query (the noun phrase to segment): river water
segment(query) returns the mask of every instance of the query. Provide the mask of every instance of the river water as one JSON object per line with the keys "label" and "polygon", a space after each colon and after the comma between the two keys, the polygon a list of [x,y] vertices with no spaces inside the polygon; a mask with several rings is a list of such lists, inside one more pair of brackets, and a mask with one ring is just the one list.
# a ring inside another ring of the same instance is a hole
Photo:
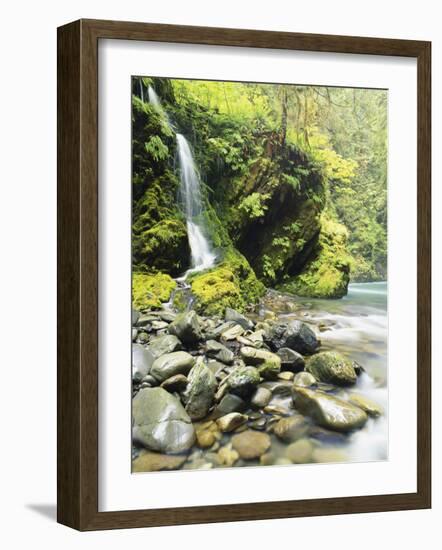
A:
{"label": "river water", "polygon": [[355,387],[342,392],[342,394],[354,392],[366,396],[383,407],[385,414],[377,419],[370,419],[364,428],[350,436],[345,445],[345,452],[349,461],[360,461],[383,460],[388,459],[388,404],[387,331],[388,327],[387,308],[387,282],[375,282],[371,283],[354,283],[349,285],[348,295],[341,299],[305,299],[279,293],[272,291],[262,304],[261,315],[266,315],[273,310],[278,320],[285,321],[298,318],[318,328],[323,350],[328,349],[336,350],[361,364],[365,371],[359,378]]}

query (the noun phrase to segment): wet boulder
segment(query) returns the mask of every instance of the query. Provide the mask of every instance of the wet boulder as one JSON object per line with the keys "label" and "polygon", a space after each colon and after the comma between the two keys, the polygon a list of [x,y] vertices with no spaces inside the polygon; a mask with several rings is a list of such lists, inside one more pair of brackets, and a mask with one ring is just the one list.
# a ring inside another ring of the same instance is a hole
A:
{"label": "wet boulder", "polygon": [[260,382],[260,375],[257,369],[251,366],[241,366],[234,369],[229,375],[226,383],[229,392],[239,396],[239,397],[248,399]]}
{"label": "wet boulder", "polygon": [[299,372],[303,370],[305,366],[305,362],[302,355],[296,351],[286,347],[278,349],[277,354],[281,361],[281,370],[295,372]]}
{"label": "wet boulder", "polygon": [[149,344],[149,349],[156,359],[157,358],[165,354],[170,353],[177,351],[182,350],[182,345],[179,339],[174,335],[170,334],[166,334],[152,339]]}
{"label": "wet boulder", "polygon": [[179,400],[162,388],[145,388],[139,391],[133,400],[133,441],[150,450],[168,454],[184,452],[191,448],[195,440],[195,431],[190,418]]}
{"label": "wet boulder", "polygon": [[289,348],[296,351],[301,354],[306,355],[310,355],[314,353],[318,350],[320,343],[313,329],[307,324],[299,320],[295,320],[287,324],[274,324],[267,336],[270,345],[273,349],[278,350],[281,348]]}
{"label": "wet boulder", "polygon": [[132,376],[134,381],[139,382],[148,374],[149,374],[155,358],[150,351],[139,344],[132,344]]}
{"label": "wet boulder", "polygon": [[208,340],[205,345],[205,350],[207,356],[228,365],[232,364],[234,360],[234,353],[225,346],[215,340]]}
{"label": "wet boulder", "polygon": [[182,351],[178,351],[162,355],[153,362],[150,374],[158,381],[161,382],[175,375],[180,374],[188,375],[188,373],[195,363],[195,359],[189,353]]}
{"label": "wet boulder", "polygon": [[334,396],[321,392],[298,386],[294,386],[293,391],[293,399],[295,408],[303,414],[311,417],[319,425],[329,429],[341,432],[348,432],[363,427],[367,421],[367,414],[360,408]]}
{"label": "wet boulder", "polygon": [[256,366],[260,375],[264,378],[269,380],[276,379],[281,369],[281,361],[279,356],[267,350],[253,348],[255,347],[243,346],[240,351],[241,357],[244,361],[246,365]]}
{"label": "wet boulder", "polygon": [[208,414],[209,410],[213,403],[217,384],[215,376],[211,370],[205,365],[203,361],[199,361],[192,368],[188,376],[188,383],[183,396],[186,411],[192,420],[198,420],[203,418]]}
{"label": "wet boulder", "polygon": [[349,386],[355,384],[357,377],[356,372],[351,361],[335,351],[325,351],[317,354],[308,359],[306,367],[306,371],[314,376],[318,381],[330,384],[334,384],[340,386]]}
{"label": "wet boulder", "polygon": [[242,326],[246,330],[253,330],[254,326],[253,322],[246,317],[244,315],[229,307],[227,307],[225,311],[225,322],[234,322]]}
{"label": "wet boulder", "polygon": [[202,339],[202,332],[198,316],[194,310],[193,310],[177,315],[173,322],[169,326],[169,333],[176,336],[179,340],[185,344],[191,345],[195,344]]}

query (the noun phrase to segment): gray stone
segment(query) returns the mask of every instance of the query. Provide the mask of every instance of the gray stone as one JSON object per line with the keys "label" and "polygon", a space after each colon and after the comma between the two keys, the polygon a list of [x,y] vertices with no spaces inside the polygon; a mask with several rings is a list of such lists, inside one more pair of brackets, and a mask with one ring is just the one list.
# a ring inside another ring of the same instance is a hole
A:
{"label": "gray stone", "polygon": [[281,348],[289,348],[298,352],[304,355],[310,355],[314,353],[318,350],[320,344],[313,329],[307,324],[299,320],[295,320],[286,325],[284,324],[276,324],[272,327],[268,338],[272,347],[277,350]]}
{"label": "gray stone", "polygon": [[161,383],[161,387],[165,389],[171,393],[175,393],[175,392],[179,393],[183,392],[186,388],[188,383],[188,380],[186,376],[182,374],[177,374],[167,379]]}
{"label": "gray stone", "polygon": [[151,370],[151,374],[160,382],[162,382],[168,378],[177,374],[184,374],[186,376],[195,363],[195,359],[189,353],[182,351],[176,351],[178,352],[169,353],[161,356],[154,361]]}
{"label": "gray stone", "polygon": [[309,416],[322,427],[341,432],[346,432],[363,427],[368,418],[366,413],[362,409],[334,396],[318,391],[314,391],[310,389],[294,386],[293,389],[293,398],[295,408],[302,413]]}
{"label": "gray stone", "polygon": [[215,393],[217,386],[216,378],[210,369],[206,366],[202,360],[199,360],[195,366],[191,370],[188,376],[188,382],[187,387],[183,395],[186,410],[192,420],[198,420],[203,418],[208,414],[209,410],[213,403]]}
{"label": "gray stone", "polygon": [[242,358],[247,365],[257,366],[258,372],[264,378],[269,380],[276,379],[281,367],[281,362],[279,357],[275,354],[267,350],[244,346],[241,348],[240,353]]}
{"label": "gray stone", "polygon": [[132,310],[132,325],[136,325],[137,322],[140,316],[140,314],[137,310],[133,309]]}
{"label": "gray stone", "polygon": [[158,315],[162,321],[167,321],[165,322],[170,323],[174,321],[177,315],[178,314],[171,312],[162,310],[158,312]]}
{"label": "gray stone", "polygon": [[195,440],[195,430],[188,415],[179,400],[162,388],[146,388],[139,391],[133,400],[132,412],[133,416],[133,441],[151,450],[163,453],[181,453],[191,448]]}
{"label": "gray stone", "polygon": [[294,378],[293,383],[295,386],[308,387],[314,386],[316,384],[316,380],[314,376],[311,374],[307,372],[301,372],[296,374]]}
{"label": "gray stone", "polygon": [[272,393],[269,389],[260,386],[256,390],[253,395],[251,399],[251,403],[252,407],[257,408],[263,408],[268,405],[272,397]]}
{"label": "gray stone", "polygon": [[214,340],[208,340],[205,345],[206,355],[217,360],[229,365],[233,363],[234,359],[234,353],[222,344]]}
{"label": "gray stone", "polygon": [[168,334],[170,335],[159,336],[151,340],[149,344],[149,349],[156,359],[157,358],[165,354],[170,353],[177,351],[182,350],[182,345],[179,339],[174,335]]}
{"label": "gray stone", "polygon": [[244,333],[244,329],[241,325],[237,324],[234,324],[234,325],[221,333],[221,340],[226,341],[233,340],[240,336]]}
{"label": "gray stone", "polygon": [[255,367],[247,366],[241,367],[236,368],[231,372],[226,380],[229,392],[237,395],[243,398],[248,398],[253,392],[260,381],[260,376],[258,371]]}
{"label": "gray stone", "polygon": [[132,344],[132,376],[134,381],[141,381],[151,370],[154,361],[154,357],[150,351],[139,344]]}
{"label": "gray stone", "polygon": [[202,339],[202,333],[198,317],[195,310],[190,311],[179,314],[169,326],[169,333],[178,337],[182,343],[193,345]]}
{"label": "gray stone", "polygon": [[213,413],[215,418],[225,415],[232,412],[236,412],[243,411],[246,407],[246,403],[239,396],[232,394],[228,394],[223,397]]}
{"label": "gray stone", "polygon": [[281,369],[284,370],[294,372],[299,372],[303,370],[305,366],[305,362],[302,355],[296,351],[286,347],[278,349],[277,354],[281,361]]}
{"label": "gray stone", "polygon": [[312,356],[307,362],[306,371],[312,374],[318,381],[341,386],[347,386],[355,384],[357,377],[352,362],[337,352],[333,351],[324,351]]}
{"label": "gray stone", "polygon": [[225,318],[226,322],[232,321],[242,326],[246,330],[253,330],[254,327],[253,322],[243,315],[235,310],[229,307],[227,307],[225,311]]}

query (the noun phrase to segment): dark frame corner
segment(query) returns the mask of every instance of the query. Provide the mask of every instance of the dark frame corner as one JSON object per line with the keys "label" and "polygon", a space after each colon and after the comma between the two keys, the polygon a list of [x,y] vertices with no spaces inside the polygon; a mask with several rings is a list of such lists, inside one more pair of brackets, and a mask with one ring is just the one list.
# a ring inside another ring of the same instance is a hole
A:
{"label": "dark frame corner", "polygon": [[[431,42],[417,41],[183,26],[96,20],[79,20],[58,28],[58,221],[58,382],[57,430],[58,442],[57,473],[58,522],[80,530],[90,530],[215,522],[431,508],[431,173]],[[98,328],[98,188],[97,158],[98,154],[98,40],[102,38],[312,51],[413,57],[417,59],[418,75],[418,250],[418,385],[417,389],[418,423],[417,493],[228,505],[151,510],[98,512],[98,352],[96,343]]]}

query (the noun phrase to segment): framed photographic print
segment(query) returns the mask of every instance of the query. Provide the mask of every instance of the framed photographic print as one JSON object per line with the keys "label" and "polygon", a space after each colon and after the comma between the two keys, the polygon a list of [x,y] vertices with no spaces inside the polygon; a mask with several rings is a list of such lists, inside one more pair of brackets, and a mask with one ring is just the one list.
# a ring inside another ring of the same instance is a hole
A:
{"label": "framed photographic print", "polygon": [[58,521],[79,530],[87,530],[427,508],[431,506],[430,247],[430,42],[83,20],[58,29]]}

